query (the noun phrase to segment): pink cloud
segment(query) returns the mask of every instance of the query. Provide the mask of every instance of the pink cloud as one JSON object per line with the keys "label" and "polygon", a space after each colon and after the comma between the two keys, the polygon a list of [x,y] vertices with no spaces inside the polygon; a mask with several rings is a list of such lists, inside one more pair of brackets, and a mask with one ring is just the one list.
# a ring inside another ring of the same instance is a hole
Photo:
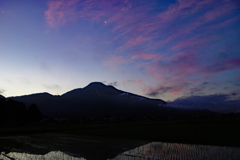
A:
{"label": "pink cloud", "polygon": [[141,80],[137,80],[136,79],[135,84],[140,85],[138,84],[143,84],[143,81]]}
{"label": "pink cloud", "polygon": [[157,86],[153,87],[152,86],[144,87],[146,88],[142,90],[142,94],[143,93],[147,95],[152,97],[156,97],[164,95],[164,94],[179,95],[185,92],[186,88],[186,86],[182,85],[174,84],[176,85],[168,85],[158,84]]}
{"label": "pink cloud", "polygon": [[[101,13],[103,12],[99,12],[92,10],[93,11],[89,11],[93,8],[91,7],[95,7],[94,2],[98,3],[94,0],[81,1],[79,0],[52,0],[48,2],[48,9],[49,10],[45,11],[45,18],[49,27],[51,28],[55,28],[63,25],[66,23],[79,19],[80,17],[84,18],[88,18],[90,17],[93,19],[97,19],[104,14]],[[81,9],[79,12],[78,9],[81,8]]]}
{"label": "pink cloud", "polygon": [[139,45],[139,44],[144,43],[145,43],[151,39],[150,37],[146,37],[138,36],[139,37],[135,37],[130,39],[125,43],[127,44],[121,45],[123,46],[117,48],[116,51],[119,51],[117,52],[121,51],[128,50],[126,49],[132,48]]}
{"label": "pink cloud", "polygon": [[121,64],[128,62],[127,61],[124,57],[120,56],[113,56],[112,54],[108,60],[104,62],[105,65],[112,69],[116,69],[118,65],[119,66]]}
{"label": "pink cloud", "polygon": [[196,65],[196,61],[197,63],[198,59],[194,50],[195,48],[185,51],[181,52],[179,52],[167,58],[161,62],[159,62],[158,67],[163,71],[167,71],[167,72],[172,74],[176,76],[186,76],[190,74],[191,72],[191,71],[195,70],[197,66]]}
{"label": "pink cloud", "polygon": [[173,87],[173,88],[170,92],[171,95],[180,95],[186,92],[186,87],[184,86],[177,86]]}
{"label": "pink cloud", "polygon": [[190,46],[193,47],[197,45],[199,46],[200,45],[210,40],[206,38],[204,39],[203,37],[202,39],[197,37],[193,37],[195,38],[191,38],[179,43],[176,45],[171,47],[171,50],[175,50],[189,48]]}
{"label": "pink cloud", "polygon": [[230,26],[228,25],[231,24],[239,20],[240,20],[240,16],[235,16],[222,22],[215,25],[212,25],[210,28],[213,30],[221,29],[222,28]]}
{"label": "pink cloud", "polygon": [[[184,84],[184,82],[188,82],[195,79],[191,78],[194,76],[200,76],[206,73],[211,73],[211,77],[215,74],[226,71],[231,70],[235,68],[239,68],[240,61],[236,60],[227,60],[223,62],[219,61],[213,63],[209,63],[206,68],[204,63],[198,64],[201,59],[197,56],[201,49],[199,46],[204,47],[203,44],[212,40],[217,36],[215,35],[209,37],[209,29],[201,33],[206,34],[207,38],[200,38],[199,36],[187,38],[180,38],[187,35],[196,29],[211,22],[224,17],[230,13],[238,7],[236,7],[230,3],[229,8],[224,8],[225,3],[221,3],[214,6],[214,10],[205,11],[206,13],[182,25],[172,28],[172,32],[164,39],[160,39],[159,41],[155,41],[155,48],[168,44],[177,39],[181,40],[176,44],[171,47],[172,50],[176,50],[181,49],[188,48],[188,50],[184,52],[180,52],[176,53],[169,57],[160,60],[158,63],[148,64],[145,68],[148,74],[154,77],[160,82],[157,87],[146,90],[145,89],[145,93],[153,93],[153,95],[160,95],[165,93],[176,94],[181,94],[185,92],[192,92],[198,90],[203,90],[205,87],[196,87],[191,89],[191,87],[182,87],[175,84]],[[171,24],[173,20],[196,13],[204,8],[206,4],[210,4],[213,2],[207,1],[194,1],[187,3],[190,1],[178,1],[181,3],[170,6],[168,10],[158,15],[160,21],[155,21],[155,24],[152,24],[151,32],[156,31],[160,28],[161,29],[165,29],[165,27]],[[212,26],[220,28],[225,27],[229,23],[228,25],[240,19],[238,18],[234,18],[230,20],[221,21],[223,22],[218,25],[214,25],[210,24],[210,28]],[[189,84],[189,85],[201,82],[201,80],[197,80]],[[190,7],[190,10],[184,11],[186,9],[191,5],[196,7]],[[187,15],[190,11],[192,14]],[[172,89],[176,89],[175,91]]]}
{"label": "pink cloud", "polygon": [[149,64],[149,62],[146,66],[145,64],[145,69],[149,76],[150,75],[152,78],[153,76],[153,81],[158,81],[164,78],[165,78],[165,76],[163,72],[161,71],[163,70],[160,70],[158,65],[154,64],[156,65],[152,64]]}
{"label": "pink cloud", "polygon": [[76,14],[77,12],[76,4],[80,1],[78,0],[58,0],[56,1],[49,1],[48,4],[48,9],[49,10],[45,11],[45,16],[47,23],[49,27],[54,28],[65,24],[66,23],[77,19],[78,15]]}
{"label": "pink cloud", "polygon": [[225,64],[231,67],[232,68],[239,68],[240,70],[240,58],[236,59],[232,59],[225,62]]}
{"label": "pink cloud", "polygon": [[[109,1],[87,0],[81,1],[79,0],[52,0],[48,2],[48,9],[49,10],[45,11],[45,16],[48,26],[52,28],[60,27],[66,23],[76,20],[80,19],[81,18],[95,21],[99,21],[102,20],[103,22],[107,20],[108,24],[109,23],[119,20],[122,17],[123,13],[126,14],[122,11],[125,11],[130,7],[125,4],[128,4],[128,2],[123,2],[119,0],[115,1]],[[114,16],[118,17],[115,21],[114,18],[108,18],[112,16],[113,17]],[[116,13],[114,12],[119,11]]]}
{"label": "pink cloud", "polygon": [[153,57],[153,59],[152,63],[148,63],[144,65],[143,66],[148,74],[153,77],[153,81],[166,81],[166,84],[160,83],[163,85],[165,85],[170,82],[169,79],[173,80],[178,79],[174,82],[178,83],[181,78],[183,81],[192,76],[197,72],[198,68],[197,63],[196,65],[197,59],[195,53],[190,50],[187,51],[178,53],[166,58],[161,58],[161,59]]}
{"label": "pink cloud", "polygon": [[66,87],[68,85],[65,84],[61,84],[62,87]]}
{"label": "pink cloud", "polygon": [[[114,24],[112,32],[116,32],[119,34],[113,39],[115,40],[128,35],[127,42],[116,49],[117,52],[123,51],[142,44],[149,41],[155,41],[147,49],[155,49],[170,42],[175,39],[189,33],[198,27],[212,20],[225,15],[237,7],[230,3],[226,9],[225,4],[227,3],[217,3],[217,5],[211,0],[196,1],[186,0],[181,0],[169,6],[167,10],[158,14],[148,14],[148,10],[141,6],[137,8],[132,9],[132,2],[110,1],[84,0],[86,1],[72,0],[69,1],[63,0],[51,1],[48,3],[49,9],[45,13],[46,19],[50,27],[56,27],[79,18],[86,18],[92,20],[99,21],[102,17],[102,21]],[[171,26],[173,26],[174,20],[181,19],[185,19],[190,18],[193,20],[185,24],[175,25],[171,32],[162,39],[156,40],[159,37],[154,34],[160,34]],[[205,9],[206,5],[215,6],[214,10],[209,10],[202,16],[193,19],[191,16]],[[183,46],[187,47],[192,44],[197,44],[198,40],[194,42],[176,45],[173,49]],[[149,5],[148,8],[153,8],[154,6]]]}
{"label": "pink cloud", "polygon": [[216,7],[214,9],[210,10],[202,17],[206,23],[207,22],[212,21],[219,17],[223,17],[230,13],[232,13],[232,11],[240,7],[236,5],[235,5],[232,3],[223,3],[219,2],[221,3],[220,5],[216,5]]}
{"label": "pink cloud", "polygon": [[191,79],[187,80],[180,77],[169,77],[159,82],[156,85],[152,86],[145,86],[145,87],[142,91],[142,93],[152,97],[164,96],[163,95],[167,94],[175,96],[178,95],[182,95],[186,93],[190,93],[193,94],[201,91],[205,89],[207,85],[204,85],[196,87],[193,87],[191,86],[202,82],[204,80],[202,79]]}
{"label": "pink cloud", "polygon": [[141,59],[148,60],[155,59],[160,56],[157,54],[148,54],[143,52],[138,54],[137,54],[131,57],[131,59]]}
{"label": "pink cloud", "polygon": [[220,73],[223,72],[230,71],[228,70],[240,69],[240,60],[239,58],[237,59],[227,59],[223,61],[221,61],[217,63],[206,66],[198,70],[203,74],[210,75],[212,75],[212,76]]}
{"label": "pink cloud", "polygon": [[[188,52],[180,52],[171,56],[151,65],[145,66],[148,74],[156,78],[157,86],[148,88],[143,90],[143,94],[144,93],[151,96],[156,96],[164,94],[179,95],[185,93],[200,93],[205,89],[207,85],[203,86],[196,87],[192,87],[192,86],[208,79],[208,77],[212,77],[216,74],[223,72],[240,68],[240,62],[239,58],[237,59],[226,59],[222,61],[218,61],[207,64],[206,67],[204,63],[198,64],[199,59],[196,55],[189,50]],[[193,76],[200,76],[207,74],[209,76],[199,79],[194,79]]]}
{"label": "pink cloud", "polygon": [[[219,35],[211,32],[217,29],[221,29],[229,26],[233,23],[240,20],[239,15],[228,19],[235,10],[240,8],[233,1],[197,0],[179,0],[160,13],[150,12],[156,8],[150,3],[146,6],[133,7],[133,1],[108,1],[86,0],[82,1],[78,0],[61,0],[57,1],[50,1],[48,4],[48,9],[45,13],[45,17],[49,27],[55,28],[75,20],[82,19],[96,22],[107,21],[102,25],[110,26],[110,31],[114,36],[108,45],[116,46],[111,53],[118,53],[118,56],[110,55],[108,60],[104,64],[111,68],[115,69],[120,65],[128,62],[125,55],[131,53],[131,60],[139,59],[148,61],[147,63],[133,64],[138,67],[145,70],[153,82],[157,84],[155,89],[149,86],[144,92],[149,93],[164,94],[166,93],[175,95],[193,91],[204,88],[198,87],[188,87],[195,83],[201,82],[201,80],[192,78],[195,76],[199,76],[203,77],[210,76],[226,71],[234,69],[239,69],[239,59],[231,60],[227,59],[223,61],[207,62],[208,58],[213,55],[204,53],[204,57],[201,49],[206,47],[211,42],[218,39]],[[162,56],[163,52],[165,56]]]}
{"label": "pink cloud", "polygon": [[[203,68],[202,67],[197,65],[193,65],[189,67],[181,66],[180,62],[180,66],[174,65],[167,69],[168,71],[166,75],[158,79],[159,83],[154,87],[148,87],[143,90],[143,94],[144,93],[150,96],[157,96],[165,94],[178,95],[185,93],[189,93],[193,94],[196,93],[200,93],[210,84],[206,84],[201,86],[196,87],[192,87],[192,85],[198,84],[204,80],[206,79],[195,79],[191,78],[191,76],[204,74],[209,73],[211,76],[219,73],[234,69],[239,69],[240,67],[240,59],[229,59],[231,60],[226,60],[207,67]],[[155,77],[160,76],[156,73],[160,73],[162,70],[166,70],[158,66],[152,67],[154,66],[149,66],[148,70],[149,74],[155,76]],[[178,56],[172,58],[173,60]],[[176,71],[175,73],[174,71],[174,67]],[[196,70],[193,72],[191,71]]]}
{"label": "pink cloud", "polygon": [[[164,45],[178,38],[180,38],[189,34],[193,31],[204,25],[208,24],[210,26],[214,24],[210,24],[208,23],[223,18],[227,15],[229,16],[233,11],[240,8],[232,3],[222,3],[216,4],[212,3],[212,1],[179,1],[179,5],[175,4],[169,7],[169,9],[165,12],[158,14],[159,20],[153,25],[159,27],[157,28],[152,29],[155,30],[160,29],[158,28],[164,29],[168,26],[171,26],[172,32],[165,38],[155,43],[156,47]],[[207,10],[206,13],[201,16],[196,17],[192,17],[199,11],[201,11],[206,8],[205,7],[207,4],[214,7],[215,8],[211,10]],[[180,19],[186,19],[188,18],[192,20],[182,24],[173,24],[174,21]],[[239,20],[239,18],[235,19],[231,21],[227,21],[230,23],[234,22],[234,20]],[[222,25],[217,26],[220,28],[221,26]],[[222,27],[226,27],[223,24]],[[208,33],[208,31],[205,32]],[[228,7],[225,6],[227,5]]]}

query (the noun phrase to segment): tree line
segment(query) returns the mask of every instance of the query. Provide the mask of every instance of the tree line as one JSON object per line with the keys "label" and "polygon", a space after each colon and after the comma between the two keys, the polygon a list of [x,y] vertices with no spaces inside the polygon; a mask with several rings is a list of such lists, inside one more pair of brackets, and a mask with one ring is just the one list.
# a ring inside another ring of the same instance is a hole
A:
{"label": "tree line", "polygon": [[26,124],[39,122],[43,117],[42,113],[40,112],[38,108],[35,104],[31,104],[28,110],[23,102],[19,102],[11,99],[0,98],[0,125],[6,125],[4,126],[15,125],[24,125]]}

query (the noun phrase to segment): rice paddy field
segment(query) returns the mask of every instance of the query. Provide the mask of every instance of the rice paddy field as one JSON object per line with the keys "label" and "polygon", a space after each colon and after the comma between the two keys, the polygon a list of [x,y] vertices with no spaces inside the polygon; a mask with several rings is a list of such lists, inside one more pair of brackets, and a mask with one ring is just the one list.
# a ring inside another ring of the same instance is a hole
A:
{"label": "rice paddy field", "polygon": [[44,155],[38,155],[34,154],[22,153],[12,152],[7,154],[3,153],[1,153],[0,158],[2,160],[16,159],[23,160],[50,160],[48,159],[53,160],[60,160],[58,159],[67,160],[87,160],[83,158],[73,157],[68,155],[62,152],[58,151],[53,151],[51,152],[50,152]]}
{"label": "rice paddy field", "polygon": [[[240,160],[240,148],[234,147],[222,147],[216,146],[198,145],[194,145],[174,143],[153,142],[146,144],[124,152],[119,154],[112,159],[107,160]],[[11,152],[7,154],[3,152],[0,155],[0,159],[3,160],[16,159],[27,160],[31,159],[32,160],[56,160],[60,159],[69,160],[87,160],[80,156],[79,152],[75,153],[73,151],[69,152],[65,151],[52,151],[42,155],[40,154],[23,153],[19,152]],[[98,151],[90,150],[93,152],[90,154],[94,154]],[[100,157],[91,157],[97,159],[103,159]],[[70,139],[67,137],[64,139]],[[106,150],[109,148],[105,148]]]}
{"label": "rice paddy field", "polygon": [[205,145],[191,145],[187,144],[171,143],[153,142],[146,145],[130,150],[118,155],[118,156],[111,160],[239,160],[240,158],[240,148],[232,147],[207,146]]}
{"label": "rice paddy field", "polygon": [[[83,158],[89,160],[104,160],[113,158],[119,154],[126,151],[149,143],[149,141],[135,140],[126,139],[118,138],[96,137],[88,136],[83,136],[70,134],[54,133],[43,133],[39,134],[28,135],[14,136],[4,136],[0,137],[0,144],[1,148],[0,153],[2,152],[2,158],[5,154],[10,157],[14,157],[20,159],[24,159],[24,156],[33,157],[30,159],[35,159],[37,154],[42,156],[37,156],[37,159],[43,159],[47,157],[54,157],[53,153],[57,152],[58,156],[66,157],[66,155],[72,157]],[[48,154],[52,152],[50,155]]]}
{"label": "rice paddy field", "polygon": [[106,124],[63,125],[43,126],[36,126],[25,128],[7,128],[0,131],[0,159],[7,159],[11,158],[16,159],[43,159],[65,159],[98,160],[193,160],[236,160],[240,159],[240,123],[217,123],[213,122],[205,123],[177,123],[173,122],[169,123],[150,122],[138,123],[129,122],[117,124],[110,123]]}

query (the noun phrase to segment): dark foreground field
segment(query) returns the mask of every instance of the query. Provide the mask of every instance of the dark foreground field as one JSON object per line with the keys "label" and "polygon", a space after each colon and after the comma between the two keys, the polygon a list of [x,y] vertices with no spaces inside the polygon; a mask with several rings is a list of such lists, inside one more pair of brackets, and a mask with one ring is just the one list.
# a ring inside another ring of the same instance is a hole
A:
{"label": "dark foreground field", "polygon": [[199,144],[208,145],[229,146],[240,147],[240,125],[239,121],[224,121],[226,122],[210,120],[212,121],[147,121],[141,122],[114,122],[96,123],[74,124],[49,124],[33,126],[23,127],[5,127],[0,130],[0,136],[19,135],[23,135],[43,133],[60,133],[78,135],[98,137],[122,138],[129,139],[149,141],[169,142],[180,143]]}

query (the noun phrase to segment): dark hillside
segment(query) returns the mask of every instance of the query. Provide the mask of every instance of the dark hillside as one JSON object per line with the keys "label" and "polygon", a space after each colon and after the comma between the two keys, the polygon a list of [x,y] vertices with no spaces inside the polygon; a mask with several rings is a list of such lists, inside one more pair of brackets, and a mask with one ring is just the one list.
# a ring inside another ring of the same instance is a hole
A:
{"label": "dark hillside", "polygon": [[83,88],[75,89],[66,93],[61,96],[54,96],[50,94],[46,93],[42,93],[23,96],[17,97],[11,97],[12,99],[23,102],[25,103],[27,108],[33,103],[34,103],[38,106],[40,111],[44,114],[51,117],[74,118],[99,118],[103,117],[107,115],[111,117],[139,117],[152,116],[165,117],[182,116],[189,115],[197,113],[202,114],[207,114],[212,113],[208,111],[192,110],[186,110],[166,107],[166,102],[160,99],[152,99],[119,90],[112,86],[107,86],[99,82],[94,82]]}

